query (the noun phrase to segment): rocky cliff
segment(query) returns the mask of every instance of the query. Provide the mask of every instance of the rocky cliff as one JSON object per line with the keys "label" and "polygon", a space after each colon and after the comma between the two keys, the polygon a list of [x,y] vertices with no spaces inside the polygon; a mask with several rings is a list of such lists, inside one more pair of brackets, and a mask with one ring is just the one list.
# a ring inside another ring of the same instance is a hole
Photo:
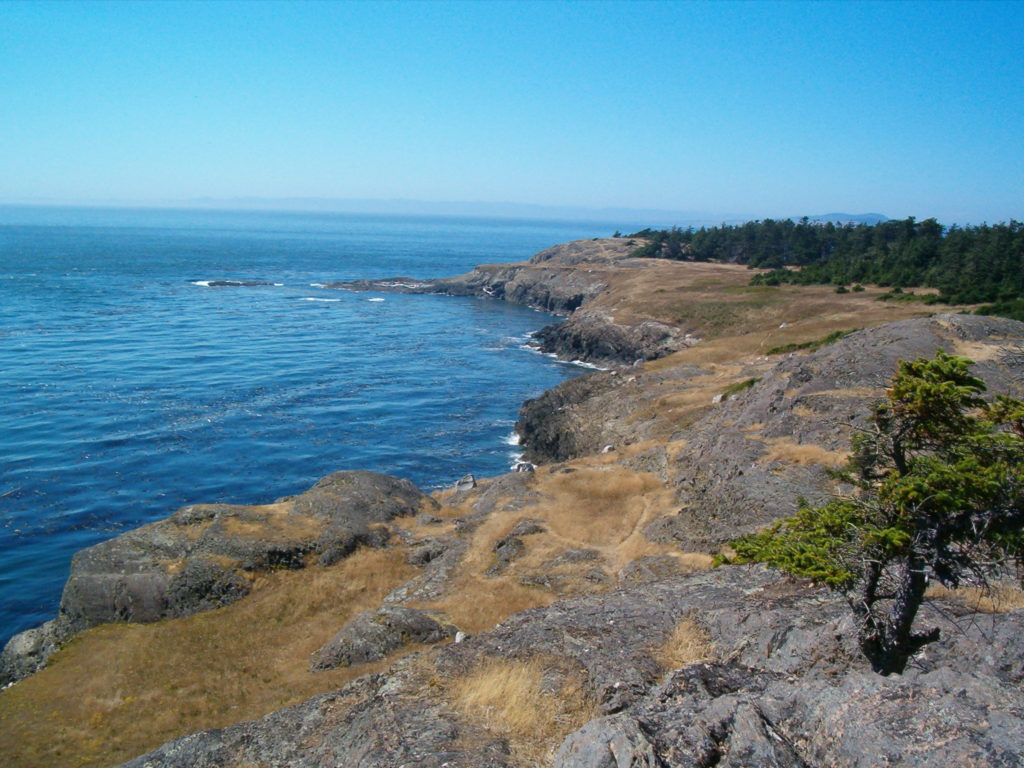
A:
{"label": "rocky cliff", "polygon": [[621,239],[569,242],[543,251],[524,263],[479,266],[463,276],[431,280],[396,278],[331,283],[326,287],[353,290],[404,293],[428,293],[502,300],[559,315],[569,315],[569,320],[545,327],[535,334],[538,347],[543,352],[557,354],[564,359],[608,363],[620,363],[658,358],[687,344],[686,333],[673,325],[646,318],[618,320],[600,307],[592,304],[624,270],[640,268],[647,260],[632,259],[630,255],[636,247],[635,242]]}
{"label": "rocky cliff", "polygon": [[[726,541],[793,512],[798,495],[814,500],[843,489],[828,470],[844,461],[851,435],[880,396],[898,360],[933,354],[939,348],[969,356],[993,392],[1018,391],[1024,382],[1024,323],[877,303],[871,294],[839,298],[822,288],[749,289],[742,268],[633,260],[623,240],[561,245],[518,265],[482,267],[463,277],[425,282],[392,280],[337,287],[501,298],[571,315],[552,335],[560,352],[622,367],[578,377],[523,405],[517,429],[534,471],[460,483],[457,488],[427,496],[404,481],[370,473],[337,473],[298,496],[259,507],[199,504],[77,555],[56,622],[13,639],[1,658],[8,680],[29,674],[75,631],[77,640],[42,672],[0,694],[0,715],[13,738],[51,738],[46,712],[55,709],[46,681],[68,675],[126,622],[153,622],[145,639],[119,638],[160,654],[169,618],[228,611],[273,591],[275,573],[295,573],[293,594],[317,594],[321,579],[373,547],[405,563],[374,602],[342,619],[322,621],[300,665],[307,680],[325,680],[315,697],[216,721],[185,720],[166,744],[146,737],[104,752],[95,742],[118,743],[117,722],[145,732],[146,714],[179,705],[174,680],[111,680],[35,764],[61,764],[68,749],[100,766],[133,757],[127,766],[558,766],[564,768],[755,766],[1015,766],[1024,764],[1024,594],[1009,587],[994,596],[935,592],[919,621],[941,628],[941,641],[926,646],[903,675],[876,676],[856,650],[847,606],[826,590],[753,565],[710,568],[711,554]],[[260,671],[267,687],[284,687],[269,669]],[[349,675],[343,685],[325,682],[341,669]],[[220,666],[215,686],[234,685]],[[0,751],[20,761],[0,734]]]}

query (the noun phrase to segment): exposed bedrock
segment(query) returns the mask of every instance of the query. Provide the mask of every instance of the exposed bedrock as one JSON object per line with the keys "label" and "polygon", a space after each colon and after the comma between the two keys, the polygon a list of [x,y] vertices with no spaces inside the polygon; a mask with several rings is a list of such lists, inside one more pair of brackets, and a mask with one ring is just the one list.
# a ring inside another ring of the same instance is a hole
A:
{"label": "exposed bedrock", "polygon": [[618,381],[607,373],[592,373],[568,380],[525,402],[521,407],[515,429],[524,450],[524,459],[533,462],[558,462],[598,452],[606,435],[602,420],[594,418],[587,405],[598,401],[598,396],[612,390]]}
{"label": "exposed bedrock", "polygon": [[623,768],[630,766],[689,768],[755,766],[777,768],[809,768],[822,765],[861,768],[890,765],[942,768],[949,766],[1008,767],[1021,765],[1022,703],[1019,689],[988,677],[955,674],[946,669],[907,678],[884,678],[868,672],[851,673],[838,681],[795,679],[733,664],[702,664],[679,669],[630,712],[590,722],[566,740],[553,764],[558,768]]}
{"label": "exposed bedrock", "polygon": [[816,504],[835,492],[848,492],[829,475],[828,468],[840,464],[849,450],[852,431],[866,422],[872,405],[882,399],[899,361],[933,356],[939,348],[976,359],[973,371],[988,383],[990,393],[1007,392],[1024,381],[1024,365],[1010,361],[1001,351],[1024,339],[1024,324],[1015,321],[969,315],[941,315],[902,321],[858,332],[816,352],[787,357],[742,394],[724,402],[680,434],[686,441],[670,462],[670,470],[681,507],[677,515],[656,520],[645,532],[656,541],[675,541],[682,547],[706,551],[794,512],[800,496]]}
{"label": "exposed bedrock", "polygon": [[[799,496],[815,502],[843,489],[826,470],[841,463],[849,448],[851,430],[865,421],[873,404],[881,399],[899,361],[934,355],[939,348],[975,359],[974,371],[987,382],[991,393],[1008,392],[1024,383],[1024,363],[1005,351],[1024,341],[1024,324],[1011,320],[969,315],[939,315],[933,317],[902,321],[857,332],[811,354],[792,354],[781,359],[746,390],[714,405],[716,390],[701,392],[707,407],[693,421],[681,425],[671,437],[677,447],[656,470],[675,488],[680,507],[677,514],[653,521],[644,532],[655,541],[672,542],[687,550],[705,551],[794,512]],[[674,375],[678,390],[688,386],[686,379],[708,373],[693,366],[678,366],[675,371],[650,373],[631,369],[591,374],[565,382],[523,405],[516,427],[527,459],[536,462],[563,461],[599,452],[605,446],[645,440],[644,419],[633,416],[659,407],[645,382]]]}
{"label": "exposed bedrock", "polygon": [[448,278],[425,280],[398,277],[386,279],[331,283],[326,287],[362,291],[373,291],[397,293],[427,293],[497,299],[557,314],[569,314],[604,289],[605,284],[597,274],[557,268],[536,268],[520,265],[483,265],[464,275]]}
{"label": "exposed bedrock", "polygon": [[693,344],[696,340],[677,327],[648,319],[628,323],[618,322],[605,313],[597,310],[589,311],[585,309],[575,313],[565,321],[546,326],[532,335],[542,352],[554,354],[564,359],[579,360],[608,364],[628,364],[660,358]]}
{"label": "exposed bedrock", "polygon": [[615,280],[641,262],[629,258],[636,245],[632,241],[614,238],[570,242],[539,252],[527,262],[480,266],[461,276],[439,279],[394,278],[331,283],[327,287],[353,290],[410,293],[430,293],[498,299],[569,317],[567,321],[550,325],[533,335],[540,350],[570,360],[583,360],[603,364],[630,364],[637,360],[657,359],[692,344],[697,341],[679,327],[647,318],[617,318],[590,303]]}
{"label": "exposed bedrock", "polygon": [[[267,766],[456,767],[516,765],[507,740],[455,706],[446,686],[490,662],[509,663],[540,658],[546,667],[545,684],[555,691],[566,675],[580,678],[594,718],[566,738],[554,763],[562,768],[590,768],[736,766],[1019,765],[1024,757],[1024,667],[1024,611],[952,623],[950,610],[924,610],[921,620],[942,627],[943,639],[927,648],[904,675],[884,678],[870,672],[855,650],[846,606],[831,594],[756,566],[723,568],[563,601],[516,615],[488,632],[398,661],[386,674],[367,676],[333,692],[253,721],[180,738],[126,764],[132,768],[258,764]],[[665,665],[662,649],[684,620],[706,635],[712,659]]]}
{"label": "exposed bedrock", "polygon": [[0,656],[0,682],[22,678],[40,666],[57,647],[75,632],[110,621],[148,622],[191,614],[233,602],[249,593],[251,578],[256,572],[283,568],[301,568],[313,563],[331,564],[350,554],[359,544],[382,546],[391,535],[385,524],[396,517],[412,515],[437,504],[408,481],[368,471],[344,471],[327,476],[303,494],[260,506],[201,504],[186,506],[166,519],[139,528],[75,553],[56,620],[12,638]]}
{"label": "exposed bedrock", "polygon": [[311,664],[312,671],[349,666],[379,660],[395,649],[413,643],[435,643],[454,636],[456,629],[450,625],[443,625],[422,611],[402,606],[383,606],[375,610],[364,611],[349,622],[326,644],[314,654]]}

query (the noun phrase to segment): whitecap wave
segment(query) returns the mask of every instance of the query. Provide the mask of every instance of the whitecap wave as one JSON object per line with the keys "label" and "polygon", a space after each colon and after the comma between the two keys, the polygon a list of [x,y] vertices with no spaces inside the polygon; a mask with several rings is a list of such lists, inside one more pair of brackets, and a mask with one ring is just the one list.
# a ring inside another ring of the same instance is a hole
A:
{"label": "whitecap wave", "polygon": [[526,350],[552,359],[564,364],[577,366],[591,370],[604,371],[612,370],[611,368],[598,365],[594,363],[578,359],[570,360],[565,360],[561,358],[555,353],[541,351],[539,347],[534,343],[526,343],[519,346],[520,349]]}
{"label": "whitecap wave", "polygon": [[259,280],[214,279],[209,280],[198,280],[190,281],[190,284],[205,287],[283,287],[283,283],[270,282]]}
{"label": "whitecap wave", "polygon": [[576,359],[578,360],[566,361],[569,364],[589,369],[603,371],[607,371],[611,369],[608,367],[603,367],[590,362]]}
{"label": "whitecap wave", "polygon": [[372,302],[384,302],[385,300],[384,298],[374,297],[372,298],[367,299],[367,301]]}
{"label": "whitecap wave", "polygon": [[326,288],[326,284],[320,283],[310,283],[309,285],[310,287],[321,288]]}
{"label": "whitecap wave", "polygon": [[303,297],[298,300],[306,301],[319,302],[331,303],[340,302],[342,299],[332,298],[308,297]]}
{"label": "whitecap wave", "polygon": [[379,281],[375,284],[387,288],[402,288],[415,290],[419,289],[430,288],[431,284],[422,282],[410,281],[412,282],[400,281]]}

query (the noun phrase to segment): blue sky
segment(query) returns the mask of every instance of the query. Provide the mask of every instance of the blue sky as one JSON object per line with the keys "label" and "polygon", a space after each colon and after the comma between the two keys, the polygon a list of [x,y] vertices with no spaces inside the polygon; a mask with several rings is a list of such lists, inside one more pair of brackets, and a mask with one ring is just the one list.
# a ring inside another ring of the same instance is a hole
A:
{"label": "blue sky", "polygon": [[173,204],[201,198],[306,198],[508,202],[557,206],[662,209],[718,216],[757,217],[868,211],[975,223],[1024,217],[1024,2],[738,3],[469,2],[347,3],[23,2],[0,1],[0,203]]}

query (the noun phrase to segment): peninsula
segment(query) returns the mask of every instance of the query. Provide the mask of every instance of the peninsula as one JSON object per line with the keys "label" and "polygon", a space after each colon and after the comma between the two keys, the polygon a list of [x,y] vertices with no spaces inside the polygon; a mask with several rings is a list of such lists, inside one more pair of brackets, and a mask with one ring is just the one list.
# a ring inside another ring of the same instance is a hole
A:
{"label": "peninsula", "polygon": [[878,676],[858,651],[845,602],[826,588],[756,565],[712,566],[729,542],[793,514],[802,498],[813,504],[850,490],[837,472],[900,361],[932,356],[940,349],[970,358],[991,393],[1018,393],[1024,385],[1024,323],[911,301],[879,301],[886,287],[838,293],[829,285],[751,284],[752,271],[743,265],[636,257],[642,238],[610,238],[559,244],[521,263],[480,266],[464,276],[427,281],[400,277],[330,285],[337,289],[446,294],[512,302],[566,316],[534,336],[538,350],[604,368],[564,383],[523,405],[517,426],[528,470],[490,478],[467,477],[454,488],[427,495],[404,480],[368,472],[335,472],[304,493],[265,505],[196,505],[76,554],[57,619],[13,638],[0,659],[2,681],[20,681],[0,693],[0,752],[9,766],[348,766],[625,768],[629,766],[1012,766],[1024,762],[1024,593],[1009,585],[988,592],[931,590],[919,620],[941,630],[901,675]]}

